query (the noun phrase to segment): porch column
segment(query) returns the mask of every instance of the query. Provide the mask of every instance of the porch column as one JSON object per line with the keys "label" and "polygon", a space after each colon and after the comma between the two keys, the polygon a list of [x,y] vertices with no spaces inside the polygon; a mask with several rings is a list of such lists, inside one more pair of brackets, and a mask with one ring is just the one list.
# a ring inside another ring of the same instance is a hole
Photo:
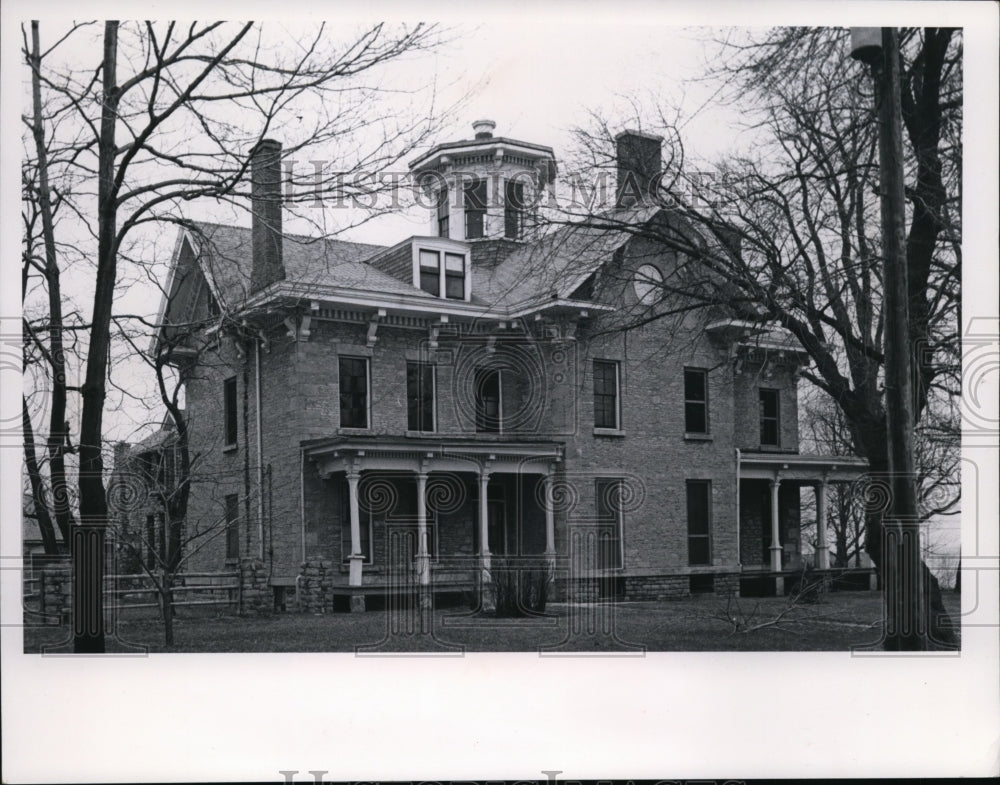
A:
{"label": "porch column", "polygon": [[827,482],[825,478],[815,485],[817,516],[817,565],[818,569],[829,569],[829,550],[827,544]]}
{"label": "porch column", "polygon": [[362,586],[362,571],[364,556],[361,551],[360,520],[358,494],[358,486],[361,472],[347,472],[347,479],[349,487],[349,505],[351,542],[349,585]]}
{"label": "porch column", "polygon": [[554,541],[553,474],[551,471],[544,476],[545,520],[546,545],[545,550],[546,561],[548,562],[550,573],[554,571],[556,554]]}
{"label": "porch column", "polygon": [[480,551],[481,565],[484,570],[489,570],[490,566],[490,553],[488,540],[489,536],[488,517],[488,486],[490,473],[483,470],[480,475],[479,503],[480,541]]}
{"label": "porch column", "polygon": [[776,478],[770,482],[771,496],[771,525],[770,570],[777,572],[782,570],[782,548],[780,540],[779,499],[779,489],[781,484],[781,480]]}
{"label": "porch column", "polygon": [[430,585],[430,567],[427,543],[426,487],[428,475],[424,472],[418,472],[416,476],[417,490],[416,496],[417,510],[417,524],[418,538],[416,559],[417,563],[418,581],[422,588]]}

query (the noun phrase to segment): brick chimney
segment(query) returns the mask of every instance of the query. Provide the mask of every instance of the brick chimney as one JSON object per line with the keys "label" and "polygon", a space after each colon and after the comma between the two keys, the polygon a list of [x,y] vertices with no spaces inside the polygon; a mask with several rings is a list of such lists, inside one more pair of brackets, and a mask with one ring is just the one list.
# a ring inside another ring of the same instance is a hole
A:
{"label": "brick chimney", "polygon": [[252,204],[252,260],[250,290],[252,294],[285,277],[285,270],[283,265],[282,242],[281,145],[278,141],[269,139],[262,139],[251,152]]}
{"label": "brick chimney", "polygon": [[639,203],[652,203],[662,164],[662,137],[627,129],[615,136],[617,171],[616,208],[631,207]]}

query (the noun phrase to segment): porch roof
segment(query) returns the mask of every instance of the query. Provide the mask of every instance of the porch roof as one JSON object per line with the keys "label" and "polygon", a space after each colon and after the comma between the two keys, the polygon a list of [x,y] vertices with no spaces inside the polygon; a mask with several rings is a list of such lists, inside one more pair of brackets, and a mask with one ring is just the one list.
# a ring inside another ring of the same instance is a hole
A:
{"label": "porch roof", "polygon": [[304,455],[315,463],[321,475],[327,476],[338,471],[362,471],[367,469],[417,471],[447,471],[481,473],[515,470],[526,473],[546,473],[563,458],[563,446],[560,442],[527,440],[515,441],[508,438],[411,436],[368,436],[339,435],[332,437],[300,441]]}
{"label": "porch roof", "polygon": [[739,470],[741,479],[792,480],[818,482],[854,482],[869,472],[869,465],[866,459],[853,456],[810,454],[760,453],[751,453],[741,452],[739,456]]}

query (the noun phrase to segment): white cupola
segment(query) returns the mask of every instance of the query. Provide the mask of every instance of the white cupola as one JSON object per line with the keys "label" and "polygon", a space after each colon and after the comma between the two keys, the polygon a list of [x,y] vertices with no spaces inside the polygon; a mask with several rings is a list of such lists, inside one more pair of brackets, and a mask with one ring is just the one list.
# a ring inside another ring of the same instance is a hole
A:
{"label": "white cupola", "polygon": [[474,138],[441,144],[410,163],[410,170],[431,205],[431,235],[463,241],[493,240],[497,239],[522,240],[535,210],[540,192],[555,176],[556,164],[552,148],[495,135],[496,122],[482,118],[472,123]]}

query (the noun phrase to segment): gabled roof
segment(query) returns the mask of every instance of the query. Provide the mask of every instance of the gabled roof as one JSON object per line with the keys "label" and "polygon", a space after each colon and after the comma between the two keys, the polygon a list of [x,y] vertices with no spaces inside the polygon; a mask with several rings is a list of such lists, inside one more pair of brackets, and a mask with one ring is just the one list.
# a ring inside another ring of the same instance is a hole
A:
{"label": "gabled roof", "polygon": [[637,207],[610,211],[595,218],[593,222],[562,226],[534,242],[521,246],[493,268],[481,267],[473,269],[473,293],[492,304],[507,306],[538,300],[569,298],[579,286],[611,259],[615,252],[636,236],[634,231],[618,227],[640,225],[651,219],[660,209],[656,207]]}

